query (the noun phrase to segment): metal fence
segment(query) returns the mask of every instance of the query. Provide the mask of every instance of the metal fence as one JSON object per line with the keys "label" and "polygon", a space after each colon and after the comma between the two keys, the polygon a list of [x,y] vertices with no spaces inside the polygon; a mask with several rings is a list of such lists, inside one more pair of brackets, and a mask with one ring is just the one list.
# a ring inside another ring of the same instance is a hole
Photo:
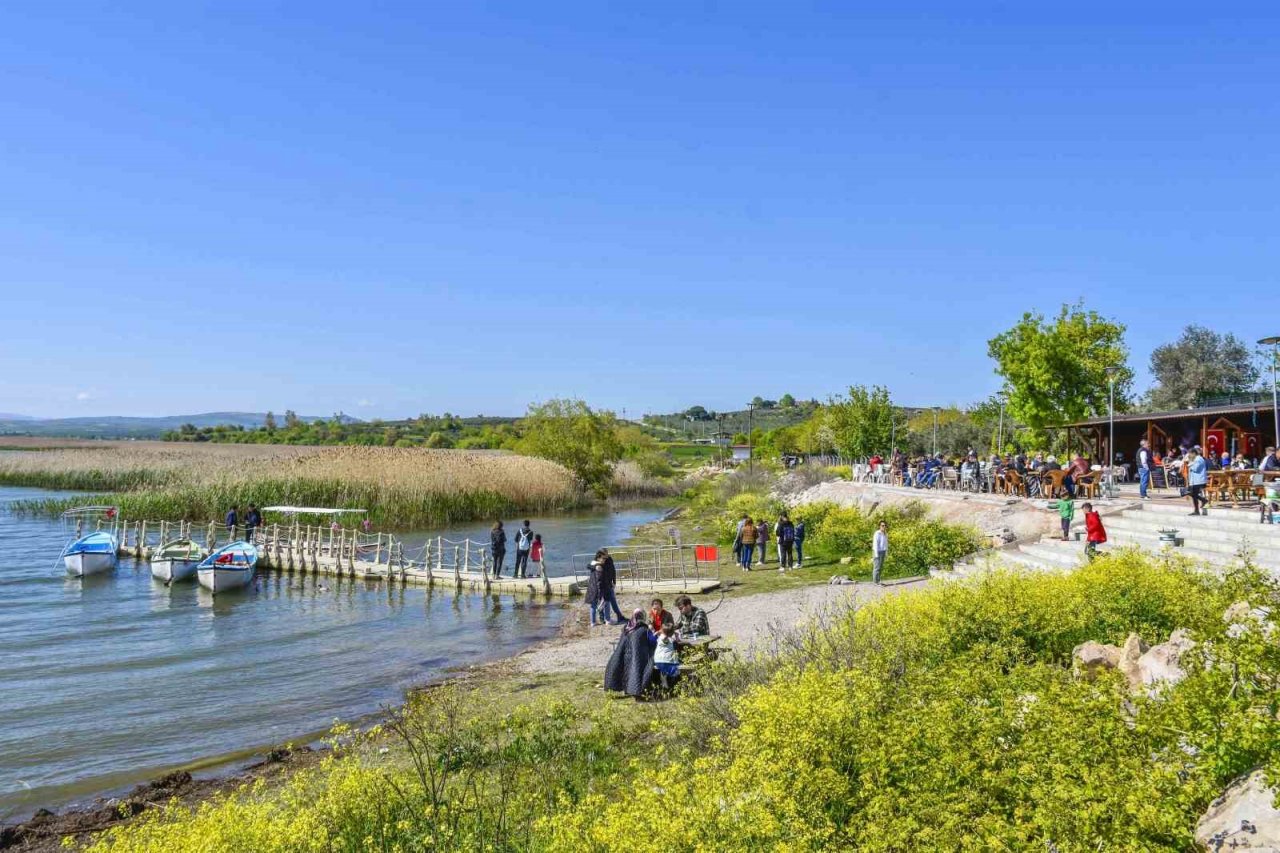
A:
{"label": "metal fence", "polygon": [[[619,582],[634,587],[652,587],[660,583],[680,582],[687,584],[720,578],[720,562],[718,548],[703,544],[673,545],[655,546],[611,546],[607,549],[614,560]],[[570,559],[575,580],[586,581],[595,554],[576,554]]]}

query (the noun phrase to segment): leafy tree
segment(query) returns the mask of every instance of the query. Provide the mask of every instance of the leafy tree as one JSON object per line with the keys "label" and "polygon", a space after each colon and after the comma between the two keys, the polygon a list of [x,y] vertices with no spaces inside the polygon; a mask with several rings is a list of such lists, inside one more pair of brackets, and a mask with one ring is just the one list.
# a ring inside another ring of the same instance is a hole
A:
{"label": "leafy tree", "polygon": [[570,470],[582,485],[600,492],[605,491],[612,475],[612,464],[623,456],[623,447],[615,432],[616,420],[611,412],[595,412],[582,400],[554,399],[545,403],[532,405],[522,422],[523,434],[515,446],[520,452],[553,460]]}
{"label": "leafy tree", "polygon": [[869,389],[865,386],[856,385],[850,387],[847,398],[832,398],[822,413],[823,425],[830,433],[835,445],[842,453],[856,458],[886,451],[891,440],[893,409],[888,390],[880,385]]}
{"label": "leafy tree", "polygon": [[1193,407],[1204,397],[1234,393],[1249,389],[1258,378],[1258,369],[1246,344],[1233,334],[1221,334],[1195,324],[1187,326],[1176,341],[1156,348],[1150,356],[1150,369],[1157,383],[1148,393],[1147,402],[1152,409],[1172,409]]}
{"label": "leafy tree", "polygon": [[295,411],[288,409],[285,411],[284,420],[285,428],[290,430],[299,427],[301,422]]}
{"label": "leafy tree", "polygon": [[685,417],[691,421],[704,421],[709,419],[709,412],[702,406],[701,405],[691,407],[685,411]]}
{"label": "leafy tree", "polygon": [[269,411],[266,414],[264,421],[264,429],[269,432],[275,432],[277,425],[273,412]]}
{"label": "leafy tree", "polygon": [[763,408],[765,403],[764,399],[760,396],[754,397],[749,405],[755,408]]}
{"label": "leafy tree", "polygon": [[1042,314],[1026,312],[1017,325],[988,341],[988,353],[997,363],[996,372],[1005,380],[1007,387],[1007,409],[1016,419],[1037,431],[1107,412],[1109,382],[1105,367],[1114,366],[1119,368],[1116,378],[1116,404],[1118,409],[1126,408],[1133,375],[1126,363],[1128,352],[1124,342],[1125,325],[1107,319],[1078,303],[1064,306],[1056,317],[1048,322]]}
{"label": "leafy tree", "polygon": [[792,394],[787,393],[782,396],[778,402],[778,405],[783,408],[794,408],[796,405],[796,401]]}

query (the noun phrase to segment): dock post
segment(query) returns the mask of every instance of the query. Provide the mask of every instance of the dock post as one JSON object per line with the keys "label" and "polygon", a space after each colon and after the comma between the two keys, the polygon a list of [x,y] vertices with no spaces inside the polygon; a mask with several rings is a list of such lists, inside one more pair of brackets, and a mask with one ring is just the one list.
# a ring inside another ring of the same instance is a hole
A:
{"label": "dock post", "polygon": [[160,543],[162,544],[166,541],[166,530],[169,524],[163,520],[160,523]]}
{"label": "dock post", "polygon": [[140,559],[143,557],[146,550],[145,546],[147,529],[147,522],[144,520],[140,522],[140,531],[137,539],[135,556]]}
{"label": "dock post", "polygon": [[[383,535],[380,531],[377,535],[377,539],[374,563],[379,565],[381,562],[383,546]],[[390,565],[390,552],[388,549],[388,565]]]}
{"label": "dock post", "polygon": [[[460,591],[462,587],[462,579],[461,570],[457,560],[454,561],[454,575],[455,589]],[[464,541],[464,565],[469,572],[470,539]]]}
{"label": "dock post", "polygon": [[214,522],[209,522],[206,533],[205,542],[206,551],[212,552],[214,543]]}

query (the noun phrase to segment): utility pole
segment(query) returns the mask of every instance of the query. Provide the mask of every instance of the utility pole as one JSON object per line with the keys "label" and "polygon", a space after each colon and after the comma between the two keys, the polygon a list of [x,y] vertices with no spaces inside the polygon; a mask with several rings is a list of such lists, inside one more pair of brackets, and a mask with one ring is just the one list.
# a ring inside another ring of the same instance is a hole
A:
{"label": "utility pole", "polygon": [[1264,345],[1269,345],[1273,347],[1272,360],[1271,366],[1273,379],[1272,385],[1273,397],[1273,420],[1275,428],[1275,446],[1280,448],[1280,403],[1277,399],[1277,360],[1280,356],[1280,335],[1260,339],[1257,344]]}
{"label": "utility pole", "polygon": [[1120,368],[1116,366],[1105,367],[1109,382],[1109,429],[1107,469],[1107,497],[1113,499],[1116,495],[1114,480],[1115,457],[1114,446],[1114,394],[1115,380]]}
{"label": "utility pole", "polygon": [[748,405],[749,414],[748,447],[749,474],[753,474],[753,464],[754,460],[753,445],[753,425],[754,401]]}

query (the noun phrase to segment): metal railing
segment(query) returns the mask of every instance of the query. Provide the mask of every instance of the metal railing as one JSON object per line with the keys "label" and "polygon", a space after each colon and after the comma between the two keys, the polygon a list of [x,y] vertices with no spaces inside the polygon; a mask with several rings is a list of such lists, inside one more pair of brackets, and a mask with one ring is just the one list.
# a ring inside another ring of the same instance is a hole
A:
{"label": "metal railing", "polygon": [[[651,588],[660,583],[678,582],[687,585],[697,585],[704,581],[720,579],[720,564],[718,548],[703,544],[651,546],[611,546],[607,549],[612,557],[620,584]],[[587,579],[591,563],[595,558],[595,554],[576,554],[571,557],[571,567],[576,581],[583,582]],[[715,553],[715,560],[706,558]]]}

